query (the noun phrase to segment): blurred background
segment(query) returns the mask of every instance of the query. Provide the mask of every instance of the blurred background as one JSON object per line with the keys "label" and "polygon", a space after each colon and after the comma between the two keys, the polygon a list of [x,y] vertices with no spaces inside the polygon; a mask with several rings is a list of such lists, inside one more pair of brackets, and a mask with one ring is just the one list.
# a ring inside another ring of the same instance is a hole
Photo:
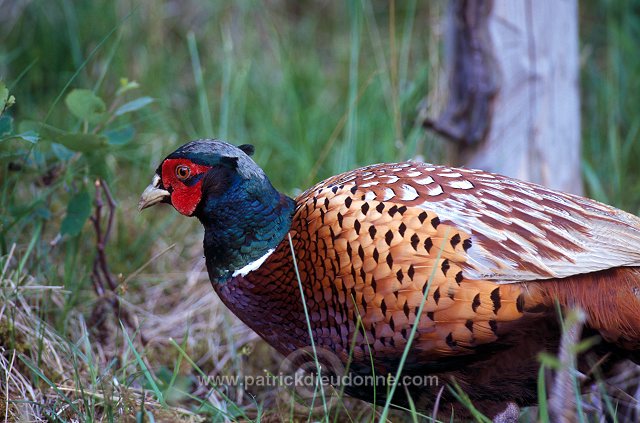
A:
{"label": "blurred background", "polygon": [[[267,1],[201,2],[193,0],[90,0],[0,0],[0,82],[0,198],[0,379],[6,382],[0,392],[0,414],[36,419],[57,414],[62,419],[107,419],[154,415],[156,420],[256,418],[278,402],[272,394],[234,388],[225,392],[198,384],[197,374],[249,374],[273,367],[279,358],[217,301],[203,268],[201,228],[196,220],[183,218],[166,206],[140,214],[136,209],[138,198],[164,156],[189,139],[215,137],[237,144],[255,144],[255,158],[277,188],[293,196],[323,178],[362,165],[415,158],[436,163],[477,163],[475,141],[493,137],[480,123],[480,137],[454,136],[442,126],[455,102],[483,84],[455,89],[457,41],[456,9],[467,2],[427,1]],[[554,164],[541,173],[553,176],[565,162],[573,166],[568,189],[638,214],[640,203],[640,54],[640,1],[594,0],[581,2],[568,18],[577,26],[575,47],[570,43],[572,25],[567,25],[568,55],[575,54],[576,110],[575,129],[566,132],[577,140],[568,153],[562,137],[542,146]],[[498,121],[505,114],[490,105],[500,100],[507,110],[516,104],[488,89],[479,122]],[[352,409],[360,418],[376,412],[360,403]],[[499,155],[482,167],[499,170],[497,162],[509,161]],[[509,78],[496,72],[495,86]],[[519,176],[536,180],[535,172]],[[493,58],[485,71],[492,74]]]}

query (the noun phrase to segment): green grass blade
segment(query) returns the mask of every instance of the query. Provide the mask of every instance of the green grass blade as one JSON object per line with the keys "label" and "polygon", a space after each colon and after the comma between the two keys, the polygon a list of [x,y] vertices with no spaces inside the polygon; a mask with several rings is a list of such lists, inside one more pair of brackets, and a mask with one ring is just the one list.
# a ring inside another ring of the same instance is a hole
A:
{"label": "green grass blade", "polygon": [[230,90],[232,72],[234,67],[233,52],[233,42],[230,30],[226,25],[222,30],[222,35],[224,54],[224,63],[222,81],[220,104],[220,123],[218,136],[223,140],[227,139],[228,134],[231,100],[232,91]]}
{"label": "green grass blade", "polygon": [[[170,392],[179,374],[183,358],[183,354],[180,354],[174,367],[174,372],[173,370],[172,376],[168,385],[167,392]],[[189,328],[188,326],[183,338],[181,348],[183,350],[185,349],[187,344],[189,332]]]}
{"label": "green grass blade", "polygon": [[[354,310],[357,316],[356,326],[353,338],[353,347],[355,347],[356,337],[357,332],[360,327],[361,329],[367,346],[371,368],[372,374],[375,381],[375,366],[371,346],[368,340],[368,337],[358,308],[355,299],[352,294],[352,299]],[[375,407],[377,395],[377,387],[374,383],[373,391],[372,406],[372,412],[371,421],[373,422],[375,418]]]}
{"label": "green grass blade", "polygon": [[167,406],[163,395],[156,383],[155,380],[133,344],[122,322],[119,322],[124,335],[126,341],[130,349],[134,355],[137,362],[145,377],[151,386],[155,394],[158,401],[164,406]]}
{"label": "green grass blade", "polygon": [[32,252],[35,247],[37,241],[39,240],[42,227],[42,222],[40,219],[36,224],[36,230],[32,236],[26,251],[19,264],[17,270],[18,274],[22,274],[26,263]]}
{"label": "green grass blade", "polygon": [[[207,374],[203,372],[201,368],[189,357],[185,350],[172,339],[168,340],[178,351],[181,355],[204,380],[209,380]],[[217,387],[213,386],[213,390],[221,396],[227,403],[232,405],[239,413],[243,418],[247,420],[251,420],[238,405],[237,405],[223,392]],[[228,417],[233,417],[227,413],[225,413],[221,410],[218,411],[225,414]]]}
{"label": "green grass blade", "polygon": [[14,80],[6,87],[8,88],[11,93],[14,89],[28,72],[33,68],[38,61],[38,59],[36,58],[26,66]]}
{"label": "green grass blade", "polygon": [[453,387],[449,387],[451,393],[456,397],[458,401],[468,409],[476,421],[482,423],[492,423],[491,419],[481,413],[473,404],[471,400],[468,396],[458,384],[454,380]]}
{"label": "green grass blade", "polygon": [[350,0],[347,1],[350,19],[350,40],[349,81],[348,98],[347,105],[354,105],[348,108],[349,112],[346,125],[346,137],[340,159],[340,168],[345,169],[352,168],[356,162],[356,152],[358,129],[358,106],[356,100],[358,91],[359,71],[360,38],[362,15],[360,0]]}
{"label": "green grass blade", "polygon": [[125,22],[131,17],[138,7],[136,6],[110,30],[92,50],[87,57],[71,76],[50,107],[42,123],[47,123],[53,111],[69,87],[81,72],[93,58],[106,42],[121,26]]}
{"label": "green grass blade", "polygon": [[22,354],[18,354],[18,358],[37,376],[46,383],[49,387],[53,389],[56,393],[77,415],[82,416],[82,414],[71,399],[66,396],[58,387],[55,383],[52,382],[29,358]]}
{"label": "green grass blade", "polygon": [[538,418],[540,422],[549,422],[549,410],[548,406],[547,397],[545,375],[545,366],[541,365],[539,369],[537,381],[538,410]]}
{"label": "green grass blade", "polygon": [[[419,324],[432,282],[436,274],[438,267],[434,265],[426,287],[414,322],[405,347],[404,349],[395,375],[394,382],[391,387],[382,412],[378,421],[381,423],[385,422],[388,415],[392,399],[394,394],[410,349],[418,328]],[[447,230],[444,235],[442,244],[440,245],[438,253],[434,263],[438,263],[441,257],[443,251],[448,240],[448,234],[449,230]]]}
{"label": "green grass blade", "polygon": [[[314,359],[318,373],[318,378],[321,378],[321,367],[318,360],[316,348],[310,319],[305,298],[304,291],[297,264],[297,260],[295,255],[295,251],[290,233],[287,234],[295,270],[304,311],[311,344],[314,355]],[[324,414],[324,420],[328,419],[329,413],[326,401],[323,385],[321,383],[321,395],[323,403]]]}
{"label": "green grass blade", "polygon": [[410,413],[410,417],[412,418],[412,422],[414,423],[418,423],[418,414],[415,404],[411,395],[407,387],[405,386],[404,385],[405,390],[405,394],[406,394],[409,405]]}
{"label": "green grass blade", "polygon": [[195,36],[194,32],[189,32],[187,37],[188,43],[188,47],[190,54],[196,86],[198,93],[198,101],[201,118],[202,129],[206,137],[214,137],[214,133],[209,105],[204,78]]}

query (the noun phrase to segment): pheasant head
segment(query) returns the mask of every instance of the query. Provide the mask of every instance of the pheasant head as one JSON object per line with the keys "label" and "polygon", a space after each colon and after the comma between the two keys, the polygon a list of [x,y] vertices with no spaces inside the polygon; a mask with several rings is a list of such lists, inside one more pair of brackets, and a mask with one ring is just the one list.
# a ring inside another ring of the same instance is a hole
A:
{"label": "pheasant head", "polygon": [[252,145],[235,146],[218,140],[200,140],[187,143],[166,157],[157,169],[152,181],[143,193],[138,206],[140,210],[159,203],[169,203],[183,215],[197,217],[205,228],[204,246],[208,272],[212,283],[224,283],[238,270],[258,259],[274,248],[282,240],[289,229],[294,206],[294,201],[275,190],[262,170],[250,157],[254,150]]}

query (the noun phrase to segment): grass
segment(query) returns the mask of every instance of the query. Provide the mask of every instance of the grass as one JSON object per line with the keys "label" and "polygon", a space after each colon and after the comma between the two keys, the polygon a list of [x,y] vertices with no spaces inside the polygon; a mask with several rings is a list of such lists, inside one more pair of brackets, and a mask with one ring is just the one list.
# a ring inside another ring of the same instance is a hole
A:
{"label": "grass", "polygon": [[[8,111],[17,133],[38,130],[39,142],[17,139],[0,142],[0,381],[0,414],[33,420],[140,421],[261,420],[277,410],[277,398],[266,390],[225,392],[217,386],[201,386],[196,378],[201,375],[250,374],[278,368],[276,355],[225,310],[210,288],[202,263],[201,228],[164,207],[141,215],[135,209],[138,197],[163,155],[189,139],[215,134],[237,144],[256,144],[255,158],[278,188],[293,195],[318,180],[359,165],[421,156],[432,162],[447,161],[441,143],[416,124],[418,104],[439,78],[441,33],[438,23],[445,3],[351,1],[343,3],[307,2],[226,2],[94,1],[89,3],[55,0],[44,2],[9,2],[0,6],[0,76],[18,101]],[[588,195],[638,214],[640,210],[640,104],[636,42],[640,35],[639,7],[633,2],[602,0],[581,4],[583,143],[583,168]],[[91,277],[95,251],[95,233],[87,222],[78,234],[59,236],[69,200],[84,189],[92,193],[96,171],[108,181],[117,202],[114,226],[106,253],[111,273],[117,277],[122,305],[138,317],[138,328],[122,325],[106,299],[96,298]],[[63,101],[73,88],[87,88],[106,101],[105,108],[114,110],[134,98],[151,97],[155,102],[135,112],[116,117],[103,129],[70,113]],[[60,131],[81,134],[133,134],[128,141],[112,145],[105,156],[77,153],[49,141]],[[345,397],[342,406],[355,421],[386,418],[386,412]],[[120,96],[121,78],[139,82],[140,87]],[[393,413],[393,419],[423,419],[414,412]],[[336,412],[334,420],[347,416]]]}
{"label": "grass", "polygon": [[638,96],[634,94],[640,92],[640,82],[634,77],[640,69],[640,58],[634,53],[633,40],[640,36],[640,21],[637,2],[602,1],[582,10],[582,38],[589,42],[583,42],[582,91],[583,127],[583,165],[585,180],[589,195],[593,198],[612,204],[637,215],[640,210],[640,182],[638,161],[640,157],[640,116],[633,110],[638,110]]}

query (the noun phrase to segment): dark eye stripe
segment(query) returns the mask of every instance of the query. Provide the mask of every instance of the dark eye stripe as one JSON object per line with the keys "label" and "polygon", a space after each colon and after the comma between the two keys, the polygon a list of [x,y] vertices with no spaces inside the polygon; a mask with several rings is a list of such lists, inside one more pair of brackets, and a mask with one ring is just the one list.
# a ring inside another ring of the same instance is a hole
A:
{"label": "dark eye stripe", "polygon": [[183,183],[187,186],[192,186],[196,184],[201,180],[204,175],[204,173],[200,173],[200,174],[195,175],[188,178],[183,181]]}

